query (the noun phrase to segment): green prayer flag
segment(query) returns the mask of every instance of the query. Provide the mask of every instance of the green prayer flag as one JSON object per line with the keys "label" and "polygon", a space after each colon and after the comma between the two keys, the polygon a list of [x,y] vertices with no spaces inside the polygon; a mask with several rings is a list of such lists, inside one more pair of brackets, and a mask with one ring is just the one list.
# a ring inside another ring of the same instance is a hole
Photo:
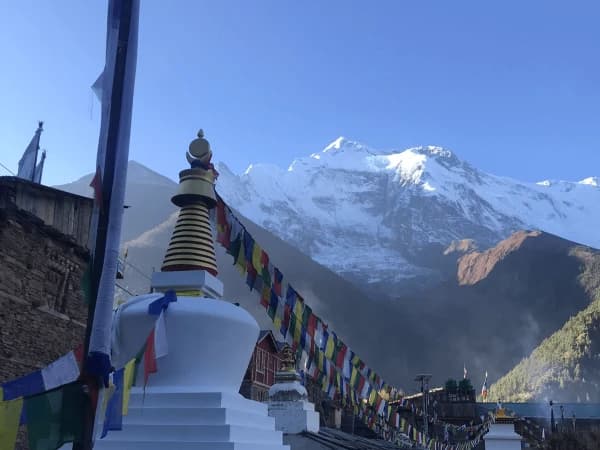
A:
{"label": "green prayer flag", "polygon": [[25,399],[24,405],[26,413],[30,450],[55,450],[66,443],[80,441],[82,437],[83,425],[82,419],[90,398],[85,394],[81,382],[77,382],[62,386],[56,389]]}
{"label": "green prayer flag", "polygon": [[307,329],[308,331],[308,327],[309,319],[312,314],[312,310],[309,306],[305,304],[303,312],[302,323],[303,328]]}
{"label": "green prayer flag", "polygon": [[236,236],[236,237],[230,244],[229,248],[226,250],[227,254],[231,255],[232,256],[236,259],[237,259],[240,249],[241,245],[241,233]]}

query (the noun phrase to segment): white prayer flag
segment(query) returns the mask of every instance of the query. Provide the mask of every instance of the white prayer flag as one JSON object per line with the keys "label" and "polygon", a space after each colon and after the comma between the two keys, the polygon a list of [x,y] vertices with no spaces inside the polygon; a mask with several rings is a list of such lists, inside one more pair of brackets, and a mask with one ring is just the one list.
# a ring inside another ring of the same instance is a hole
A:
{"label": "white prayer flag", "polygon": [[41,370],[42,376],[46,390],[49,390],[76,381],[80,374],[79,367],[73,351],[71,351]]}
{"label": "white prayer flag", "polygon": [[156,360],[168,354],[168,344],[166,331],[165,312],[164,309],[160,314],[156,322],[155,327],[154,340],[155,350],[155,354]]}

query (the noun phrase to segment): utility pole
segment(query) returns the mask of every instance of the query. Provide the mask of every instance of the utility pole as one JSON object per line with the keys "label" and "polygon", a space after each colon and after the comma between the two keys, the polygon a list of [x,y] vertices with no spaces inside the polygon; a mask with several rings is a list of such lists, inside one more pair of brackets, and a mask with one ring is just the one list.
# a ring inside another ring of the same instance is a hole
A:
{"label": "utility pole", "polygon": [[418,374],[414,380],[421,383],[421,389],[423,401],[423,419],[424,427],[423,431],[425,442],[427,442],[428,436],[428,409],[427,411],[428,404],[428,400],[429,382],[432,376],[431,374]]}

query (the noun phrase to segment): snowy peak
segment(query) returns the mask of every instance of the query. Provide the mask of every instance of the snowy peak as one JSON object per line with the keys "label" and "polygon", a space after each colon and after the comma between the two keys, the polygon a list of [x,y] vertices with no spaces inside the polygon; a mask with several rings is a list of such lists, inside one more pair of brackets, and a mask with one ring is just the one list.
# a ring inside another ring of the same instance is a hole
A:
{"label": "snowy peak", "polygon": [[438,159],[454,160],[458,161],[458,159],[451,151],[439,146],[421,146],[417,147],[411,148],[406,151],[431,157]]}
{"label": "snowy peak", "polygon": [[598,177],[588,177],[583,180],[579,181],[579,184],[583,185],[587,185],[596,187],[600,186],[600,178]]}
{"label": "snowy peak", "polygon": [[342,136],[340,136],[324,148],[322,152],[323,153],[341,152],[348,151],[359,151],[370,150],[368,147],[361,143],[356,141],[350,140]]}

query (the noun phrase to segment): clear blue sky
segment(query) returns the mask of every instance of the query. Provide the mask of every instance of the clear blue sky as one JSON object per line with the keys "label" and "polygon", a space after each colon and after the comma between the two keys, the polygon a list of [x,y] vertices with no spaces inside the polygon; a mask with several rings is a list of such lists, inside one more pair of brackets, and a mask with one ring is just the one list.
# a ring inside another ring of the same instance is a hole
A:
{"label": "clear blue sky", "polygon": [[[204,128],[218,158],[239,172],[253,162],[272,162],[286,167],[293,158],[317,151],[341,134],[378,148],[403,147],[425,144],[443,145],[485,171],[531,181],[552,178],[576,180],[600,173],[600,4],[596,1],[352,1],[239,0],[235,1],[173,1],[141,0],[139,54],[130,157],[173,178],[184,165],[184,150],[200,125]],[[89,88],[103,67],[106,3],[102,1],[59,0],[45,1],[25,0],[0,4],[0,161],[14,170],[22,152],[33,134],[38,118],[46,121],[41,147],[49,149],[44,183],[64,183],[94,169],[100,109]]]}

